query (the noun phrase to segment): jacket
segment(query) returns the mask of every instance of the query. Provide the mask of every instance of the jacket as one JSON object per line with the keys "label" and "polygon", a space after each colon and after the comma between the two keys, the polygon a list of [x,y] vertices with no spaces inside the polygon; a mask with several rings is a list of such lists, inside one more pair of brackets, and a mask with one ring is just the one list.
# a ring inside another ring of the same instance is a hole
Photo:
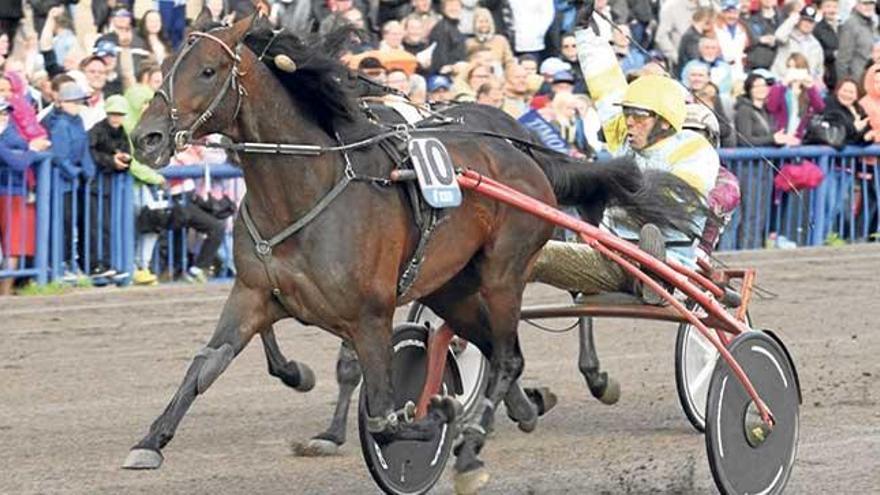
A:
{"label": "jacket", "polygon": [[[843,127],[846,131],[845,144],[858,145],[865,145],[864,136],[871,127],[866,127],[860,131],[856,129],[855,124],[856,119],[852,112],[838,101],[834,94],[829,94],[826,100],[826,106],[823,115],[826,121]],[[857,101],[854,107],[860,119],[867,115]]]}
{"label": "jacket", "polygon": [[466,59],[465,40],[465,36],[458,30],[458,20],[449,18],[444,16],[441,20],[437,22],[431,31],[428,38],[429,43],[436,43],[432,58],[429,73],[438,73],[442,67],[453,64]]}
{"label": "jacket", "polygon": [[[641,169],[665,170],[675,175],[689,184],[706,197],[715,184],[720,166],[720,159],[713,146],[699,133],[689,130],[683,130],[659,141],[645,149],[636,151],[631,148],[627,139],[627,128],[619,102],[621,102],[628,86],[625,77],[609,44],[595,35],[591,29],[581,29],[575,33],[580,58],[590,97],[594,102],[602,125],[602,129],[609,151],[616,156],[632,155]],[[631,239],[638,238],[637,233],[628,231],[606,214],[605,224],[622,237]],[[677,251],[670,249],[682,262],[692,262],[693,252],[688,249]],[[689,240],[680,234],[673,235],[668,240]],[[697,223],[703,223],[706,219],[695,219]]]}
{"label": "jacket", "polygon": [[[772,85],[766,103],[766,108],[774,119],[775,127],[773,132],[786,129],[789,116],[788,104],[786,96],[788,88],[780,83]],[[795,132],[795,136],[799,138],[803,137],[812,116],[821,112],[825,109],[825,104],[821,97],[818,89],[815,85],[806,89],[808,103],[804,112],[800,117],[799,123]]]}
{"label": "jacket", "polygon": [[[115,168],[114,155],[118,152],[131,153],[131,149],[128,136],[122,125],[117,129],[112,128],[106,118],[97,124],[88,132],[91,152],[94,161],[100,178],[103,183],[103,194],[106,196],[110,194],[112,177],[119,173],[127,173],[127,171],[120,171]],[[91,184],[93,192],[98,190],[96,181]]]}
{"label": "jacket", "polygon": [[90,152],[90,142],[80,117],[68,114],[59,109],[54,109],[44,122],[49,131],[52,143],[52,164],[59,168],[62,176],[65,180],[61,186],[64,192],[72,190],[73,180],[77,178],[89,180],[95,175],[96,167]]}
{"label": "jacket", "polygon": [[26,196],[27,192],[26,172],[32,163],[39,158],[39,154],[29,150],[27,142],[22,138],[11,121],[0,134],[0,195]]}
{"label": "jacket", "polygon": [[750,99],[744,96],[740,96],[737,100],[735,106],[735,125],[736,129],[743,137],[743,142],[737,142],[738,146],[754,146],[759,147],[776,145],[773,137],[775,125],[765,106],[758,109]]}
{"label": "jacket", "polygon": [[819,42],[822,47],[824,52],[825,78],[826,87],[835,88],[837,79],[836,75],[836,56],[839,45],[839,36],[838,32],[828,21],[823,19],[821,22],[817,23],[814,29],[813,34]]}
{"label": "jacket", "polygon": [[837,80],[849,77],[857,81],[861,80],[865,68],[869,63],[874,41],[874,29],[872,19],[868,19],[857,12],[853,12],[839,30],[839,48],[837,52],[836,67]]}
{"label": "jacket", "polygon": [[788,59],[792,53],[799,52],[807,58],[809,65],[810,73],[815,77],[822,79],[824,72],[824,52],[819,42],[813,34],[804,34],[795,28],[800,16],[795,15],[783,22],[776,31],[775,35],[778,43],[778,47],[772,69],[775,74],[785,75]]}
{"label": "jacket", "polygon": [[772,66],[777,50],[777,42],[770,45],[762,43],[758,40],[763,36],[768,35],[773,35],[782,21],[781,17],[777,11],[775,17],[771,19],[763,16],[760,11],[754,14],[747,19],[746,26],[749,31],[749,38],[751,42],[747,50],[747,65],[749,69],[760,68],[768,68]]}

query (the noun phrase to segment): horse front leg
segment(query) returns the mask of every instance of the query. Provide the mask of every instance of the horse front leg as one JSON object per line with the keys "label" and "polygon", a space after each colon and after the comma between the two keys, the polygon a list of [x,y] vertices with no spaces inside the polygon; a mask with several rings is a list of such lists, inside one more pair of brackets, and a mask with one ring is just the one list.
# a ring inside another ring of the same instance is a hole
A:
{"label": "horse front leg", "polygon": [[147,435],[131,449],[122,467],[128,469],[158,469],[164,460],[161,451],[173,437],[180,422],[197,396],[203,394],[243,349],[258,330],[271,326],[270,315],[274,313],[269,306],[268,295],[258,291],[246,288],[236,282],[227,300],[214,333],[207,345],[197,352],[185,374],[181,384],[163,412],[152,424]]}
{"label": "horse front leg", "polygon": [[326,456],[338,454],[338,449],[346,442],[346,433],[347,419],[351,401],[354,392],[360,383],[362,374],[360,365],[356,354],[351,344],[343,340],[340,347],[336,368],[336,375],[339,391],[334,413],[328,429],[312,438],[305,447],[299,444],[294,446],[295,455],[306,456]]}

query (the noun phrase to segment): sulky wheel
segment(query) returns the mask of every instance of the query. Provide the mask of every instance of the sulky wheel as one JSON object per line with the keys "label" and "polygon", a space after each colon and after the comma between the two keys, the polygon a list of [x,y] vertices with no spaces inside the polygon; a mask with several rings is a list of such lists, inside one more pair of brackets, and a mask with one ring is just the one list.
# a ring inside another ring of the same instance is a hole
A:
{"label": "sulky wheel", "polygon": [[[454,425],[445,424],[435,438],[429,441],[416,441],[398,440],[381,447],[367,430],[366,421],[368,416],[366,386],[361,388],[358,416],[359,435],[363,457],[373,478],[384,492],[390,494],[421,494],[431,489],[443,472],[456,435]],[[394,408],[403,408],[408,401],[417,402],[424,383],[428,361],[427,352],[428,332],[425,326],[404,324],[396,327],[392,340],[393,351],[392,362],[392,383],[395,400]],[[457,378],[449,356],[440,394],[451,393],[454,389]]]}
{"label": "sulky wheel", "polygon": [[[675,371],[676,387],[682,408],[686,416],[694,428],[700,432],[704,432],[706,423],[706,401],[709,383],[713,373],[719,355],[717,349],[692,325],[688,323],[681,323],[677,333],[675,348]],[[746,318],[747,324],[751,329],[751,321],[747,313]]]}
{"label": "sulky wheel", "polygon": [[[461,379],[462,393],[455,397],[463,407],[462,423],[468,423],[485,395],[489,374],[489,362],[475,345],[467,343],[463,339],[455,338],[451,345]],[[443,324],[443,320],[427,307],[415,301],[411,306],[407,318],[407,322],[412,322],[423,326],[427,324],[431,329],[437,329]]]}
{"label": "sulky wheel", "polygon": [[746,332],[733,339],[728,348],[774,416],[775,423],[771,430],[764,428],[756,407],[725,361],[719,359],[709,385],[706,430],[707,453],[711,470],[717,486],[723,494],[780,494],[787,483],[795,459],[799,428],[799,406],[800,394],[796,372],[787,351],[773,338],[762,332]]}

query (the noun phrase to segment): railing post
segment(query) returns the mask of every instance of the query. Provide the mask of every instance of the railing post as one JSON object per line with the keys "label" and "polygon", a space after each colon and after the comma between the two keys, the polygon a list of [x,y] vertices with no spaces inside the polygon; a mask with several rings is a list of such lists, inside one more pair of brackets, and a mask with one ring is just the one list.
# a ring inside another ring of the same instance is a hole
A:
{"label": "railing post", "polygon": [[37,164],[36,203],[37,214],[36,223],[36,241],[35,264],[37,271],[37,285],[44,285],[48,282],[49,268],[50,234],[51,210],[51,169],[51,158],[45,158]]}
{"label": "railing post", "polygon": [[134,177],[130,174],[125,174],[122,181],[122,195],[120,199],[122,214],[121,224],[122,226],[122,269],[127,272],[133,277],[134,273],[135,226],[135,221],[133,207],[134,196],[133,187]]}

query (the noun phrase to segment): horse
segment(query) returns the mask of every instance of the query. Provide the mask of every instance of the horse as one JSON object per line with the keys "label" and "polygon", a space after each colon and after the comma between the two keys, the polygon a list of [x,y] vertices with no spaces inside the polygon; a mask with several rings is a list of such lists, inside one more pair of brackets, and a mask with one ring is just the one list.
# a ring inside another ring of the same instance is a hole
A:
{"label": "horse", "polygon": [[[324,45],[305,43],[291,35],[273,32],[259,12],[226,28],[193,32],[171,63],[165,64],[163,85],[148,105],[132,135],[137,160],[158,169],[167,164],[174,150],[209,134],[221,133],[233,142],[269,143],[263,149],[278,149],[277,144],[304,143],[295,155],[254,154],[254,148],[238,147],[247,192],[233,226],[236,277],[211,339],[194,357],[170,403],[128,455],[123,467],[155,469],[162,465],[162,451],[196,397],[206,391],[257,333],[262,336],[270,368],[296,389],[308,391],[315,377],[302,362],[284,360],[274,343],[272,324],[287,317],[321,328],[349,343],[359,361],[368,400],[366,427],[377,442],[430,439],[459,412],[453,399],[434,398],[424,418],[413,421],[394,409],[390,374],[392,316],[396,307],[418,299],[451,325],[456,334],[475,344],[490,361],[491,371],[482,413],[462,430],[455,466],[457,487],[474,492],[489,479],[479,454],[486,437],[484,428],[499,402],[529,403],[517,381],[525,365],[516,333],[523,290],[536,255],[551,235],[554,226],[518,210],[465,190],[459,207],[444,210],[426,245],[420,271],[404,293],[398,293],[398,282],[419,242],[420,231],[405,189],[386,180],[400,164],[391,150],[405,146],[406,131],[387,132],[364,117],[352,98],[350,73]],[[419,135],[439,138],[454,163],[503,182],[554,207],[558,201],[594,212],[597,204],[622,207],[639,223],[652,222],[666,229],[683,229],[694,212],[681,198],[697,201],[696,193],[669,173],[640,171],[630,159],[598,165],[524,148],[514,139],[469,132],[465,125],[419,128]]]}

